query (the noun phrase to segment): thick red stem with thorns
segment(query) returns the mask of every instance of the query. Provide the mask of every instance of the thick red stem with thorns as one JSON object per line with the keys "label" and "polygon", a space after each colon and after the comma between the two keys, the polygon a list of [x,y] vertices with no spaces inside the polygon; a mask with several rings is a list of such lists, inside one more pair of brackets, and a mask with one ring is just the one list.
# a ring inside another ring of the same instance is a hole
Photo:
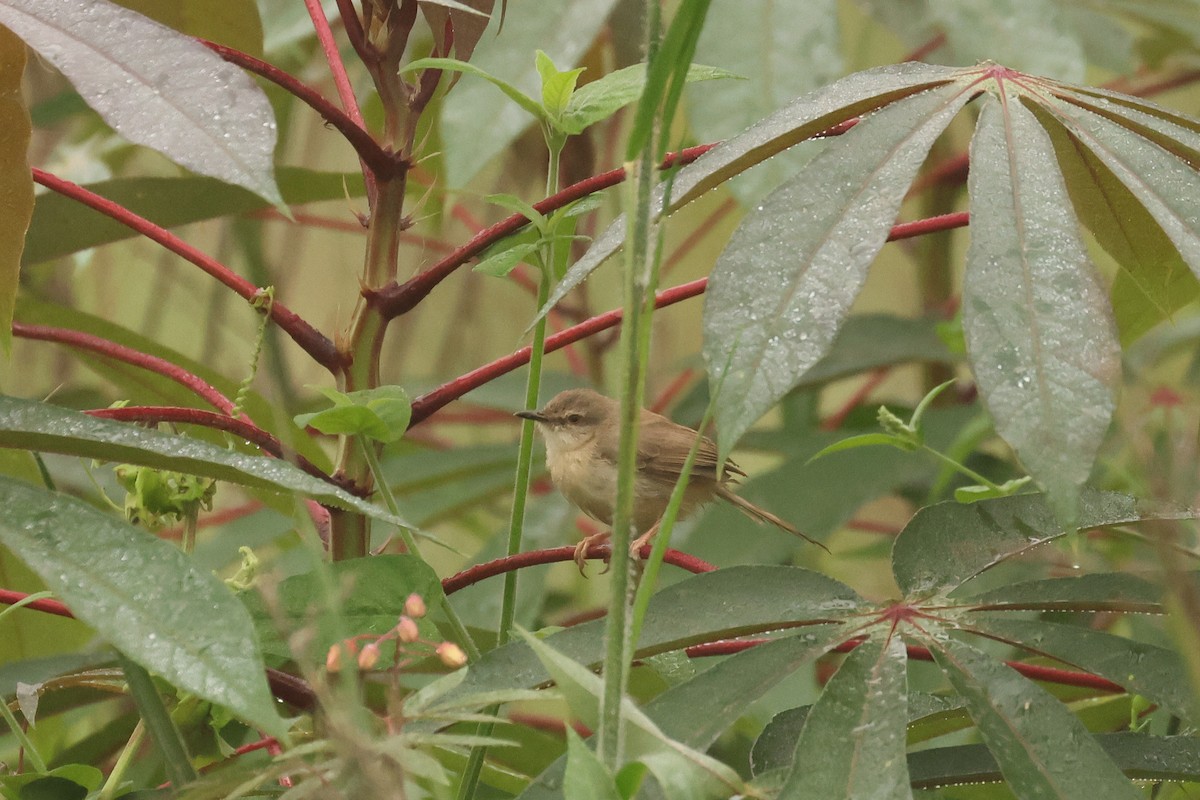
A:
{"label": "thick red stem with thorns", "polygon": [[[410,426],[420,423],[441,408],[472,390],[529,362],[530,348],[525,347],[511,354],[484,365],[449,382],[417,398],[413,403],[413,411]],[[623,309],[614,309],[546,338],[545,349],[548,353],[619,324],[623,314]],[[888,238],[892,241],[965,226],[969,223],[969,215],[964,212],[938,216],[894,226]],[[708,279],[703,278],[656,293],[655,308],[662,308],[699,295],[705,291]]]}
{"label": "thick red stem with thorns", "polygon": [[[86,205],[126,226],[194,264],[249,302],[256,300],[259,295],[259,288],[224,265],[153,222],[83,187],[33,167],[32,172],[35,181],[52,190]],[[276,300],[270,304],[269,317],[318,363],[332,372],[344,366],[344,356],[331,341],[298,315]]]}

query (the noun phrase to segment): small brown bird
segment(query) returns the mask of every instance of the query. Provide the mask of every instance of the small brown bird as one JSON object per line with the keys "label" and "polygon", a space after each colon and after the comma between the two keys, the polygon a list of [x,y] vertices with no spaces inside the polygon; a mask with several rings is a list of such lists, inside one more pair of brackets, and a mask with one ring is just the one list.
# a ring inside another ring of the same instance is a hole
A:
{"label": "small brown bird", "polygon": [[[556,395],[539,411],[520,411],[516,416],[535,421],[545,441],[551,479],[564,496],[588,516],[611,526],[616,493],[619,428],[619,403],[589,389],[572,389]],[[634,526],[640,535],[630,545],[634,555],[653,537],[698,432],[648,410],[642,410],[636,463],[638,473],[635,482]],[[756,521],[769,523],[825,549],[825,547],[780,518],[733,493],[729,487],[746,474],[731,460],[726,460],[723,473],[718,473],[718,448],[709,438],[701,436],[698,453],[680,509],[681,518],[718,496]],[[575,562],[583,573],[586,550],[590,545],[608,540],[609,532],[587,536],[575,549]]]}

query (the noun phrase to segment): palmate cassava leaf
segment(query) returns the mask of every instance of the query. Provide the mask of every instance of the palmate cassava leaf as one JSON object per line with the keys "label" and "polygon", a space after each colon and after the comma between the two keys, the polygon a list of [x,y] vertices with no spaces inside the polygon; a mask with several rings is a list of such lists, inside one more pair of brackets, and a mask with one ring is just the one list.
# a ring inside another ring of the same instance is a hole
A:
{"label": "palmate cassava leaf", "polygon": [[[705,308],[705,354],[712,382],[725,382],[716,415],[724,452],[762,415],[798,384],[827,351],[892,223],[927,148],[960,106],[980,94],[987,97],[973,144],[971,179],[972,240],[963,288],[964,332],[982,398],[998,429],[1048,495],[1059,524],[1070,529],[1078,515],[1078,495],[1111,418],[1119,349],[1112,311],[1078,232],[1086,224],[1124,269],[1115,289],[1121,333],[1128,342],[1195,296],[1200,268],[1200,133],[1200,122],[1133,97],[1025,75],[991,63],[960,69],[907,64],[857,73],[801,98],[713,149],[676,175],[667,214],[715,186],[799,142],[857,117],[859,122],[744,218],[712,273]],[[620,219],[572,266],[540,314],[559,301],[622,245],[626,231]],[[655,214],[664,213],[661,189]]]}

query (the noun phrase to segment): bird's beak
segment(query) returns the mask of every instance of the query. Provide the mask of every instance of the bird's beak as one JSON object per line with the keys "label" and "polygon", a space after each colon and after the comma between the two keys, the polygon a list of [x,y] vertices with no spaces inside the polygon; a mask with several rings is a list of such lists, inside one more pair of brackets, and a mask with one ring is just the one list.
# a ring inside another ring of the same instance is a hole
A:
{"label": "bird's beak", "polygon": [[537,422],[545,422],[546,418],[540,411],[534,411],[524,410],[522,411],[515,412],[515,416],[525,419]]}

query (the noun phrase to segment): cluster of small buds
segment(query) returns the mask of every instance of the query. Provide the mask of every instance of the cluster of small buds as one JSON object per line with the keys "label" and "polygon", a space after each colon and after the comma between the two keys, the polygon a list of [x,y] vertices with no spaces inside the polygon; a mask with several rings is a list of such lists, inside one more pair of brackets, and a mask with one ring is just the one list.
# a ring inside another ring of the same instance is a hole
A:
{"label": "cluster of small buds", "polygon": [[[393,629],[378,637],[367,635],[354,637],[332,645],[326,656],[326,670],[331,673],[339,672],[345,665],[346,659],[354,657],[360,670],[371,670],[377,665],[381,657],[381,643],[394,638],[397,642],[396,666],[400,665],[400,644],[421,644],[432,648],[439,660],[448,667],[457,669],[467,663],[467,656],[457,644],[446,641],[438,643],[421,639],[417,620],[425,616],[427,612],[426,604],[420,595],[413,593],[407,597],[404,606],[405,613],[401,615]],[[370,639],[360,650],[358,641],[363,639]]]}

